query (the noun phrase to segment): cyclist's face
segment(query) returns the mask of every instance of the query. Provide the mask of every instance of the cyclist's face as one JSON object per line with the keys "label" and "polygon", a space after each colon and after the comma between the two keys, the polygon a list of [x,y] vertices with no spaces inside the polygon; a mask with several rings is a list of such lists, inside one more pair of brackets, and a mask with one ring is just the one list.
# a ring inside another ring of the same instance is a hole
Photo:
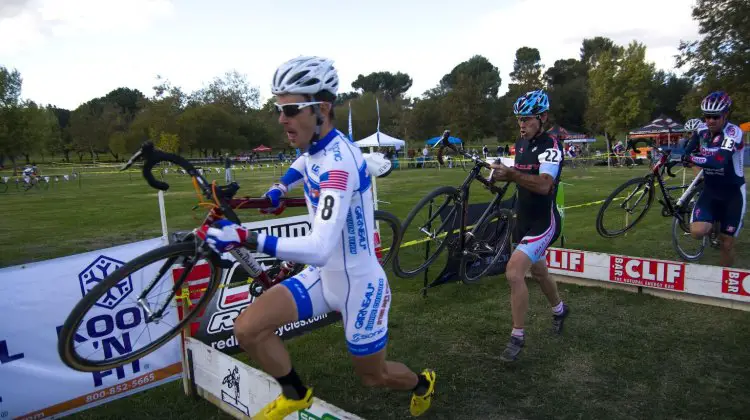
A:
{"label": "cyclist's face", "polygon": [[713,116],[709,115],[704,115],[704,120],[710,131],[714,133],[718,133],[723,127],[726,121],[726,115]]}
{"label": "cyclist's face", "polygon": [[[279,113],[278,121],[283,127],[291,146],[297,148],[304,149],[308,147],[316,126],[316,118],[312,106],[307,106],[299,110],[300,112],[293,116],[288,116],[283,112]],[[308,102],[308,98],[302,95],[281,95],[276,97],[276,101],[279,105]]]}
{"label": "cyclist's face", "polygon": [[[521,137],[525,140],[529,140],[535,136],[541,128],[542,122],[546,117],[546,114],[542,114],[539,119],[535,116],[525,116],[517,117],[517,121],[519,126],[520,132]],[[541,117],[542,121],[540,121]]]}

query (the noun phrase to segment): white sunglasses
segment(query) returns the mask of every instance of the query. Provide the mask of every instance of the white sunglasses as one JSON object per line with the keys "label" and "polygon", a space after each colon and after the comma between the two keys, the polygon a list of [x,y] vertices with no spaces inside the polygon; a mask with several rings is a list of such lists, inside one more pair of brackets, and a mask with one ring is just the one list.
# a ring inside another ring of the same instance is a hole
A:
{"label": "white sunglasses", "polygon": [[297,115],[306,107],[314,105],[324,103],[323,102],[318,102],[307,102],[293,103],[283,104],[275,103],[278,115],[283,112],[285,116],[291,118]]}

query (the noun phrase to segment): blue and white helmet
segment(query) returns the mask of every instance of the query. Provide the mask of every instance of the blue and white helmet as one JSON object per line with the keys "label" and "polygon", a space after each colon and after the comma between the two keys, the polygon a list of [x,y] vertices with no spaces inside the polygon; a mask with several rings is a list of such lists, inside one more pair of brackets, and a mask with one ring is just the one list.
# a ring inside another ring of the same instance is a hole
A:
{"label": "blue and white helmet", "polygon": [[529,91],[524,95],[520,96],[514,104],[513,110],[515,115],[526,116],[533,116],[538,115],[549,110],[549,99],[547,94],[542,90]]}
{"label": "blue and white helmet", "polygon": [[726,114],[731,110],[732,101],[728,94],[722,91],[717,91],[711,93],[702,100],[701,105],[701,110],[706,114]]}

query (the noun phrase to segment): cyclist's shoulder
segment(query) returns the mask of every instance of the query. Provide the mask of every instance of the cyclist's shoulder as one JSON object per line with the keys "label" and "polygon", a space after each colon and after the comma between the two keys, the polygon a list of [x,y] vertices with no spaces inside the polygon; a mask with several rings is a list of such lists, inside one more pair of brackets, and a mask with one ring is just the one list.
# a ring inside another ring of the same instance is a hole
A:
{"label": "cyclist's shoulder", "polygon": [[316,164],[321,167],[321,173],[330,170],[341,170],[349,172],[356,172],[359,162],[364,160],[361,152],[357,146],[353,144],[342,133],[338,132],[328,139],[319,153],[315,153],[311,158],[311,162]]}
{"label": "cyclist's shoulder", "polygon": [[743,132],[740,127],[728,121],[724,128],[723,132],[726,137],[730,137],[734,139],[738,143],[742,143],[742,138]]}

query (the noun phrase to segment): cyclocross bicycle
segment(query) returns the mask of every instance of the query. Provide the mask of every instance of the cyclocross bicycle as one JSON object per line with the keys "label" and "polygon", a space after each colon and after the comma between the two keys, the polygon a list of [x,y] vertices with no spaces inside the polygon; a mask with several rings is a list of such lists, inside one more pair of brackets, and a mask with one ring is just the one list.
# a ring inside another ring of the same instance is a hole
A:
{"label": "cyclocross bicycle", "polygon": [[[672,241],[674,249],[683,260],[694,261],[700,258],[706,245],[709,241],[715,246],[715,238],[711,237],[698,241],[690,238],[690,219],[695,203],[703,188],[703,174],[702,170],[688,185],[667,186],[664,180],[665,173],[670,177],[675,177],[671,169],[682,162],[676,160],[670,161],[671,150],[666,151],[661,148],[655,148],[659,155],[657,160],[647,175],[628,180],[613,191],[601,206],[596,221],[597,232],[602,236],[608,238],[618,237],[630,230],[641,221],[651,207],[655,193],[654,183],[658,182],[662,197],[657,200],[662,206],[661,216],[673,218],[672,229]],[[639,153],[635,146],[639,141],[628,143],[628,147]],[[675,199],[671,192],[684,189],[679,197]],[[608,210],[613,210],[614,216],[604,218]]]}
{"label": "cyclocross bicycle", "polygon": [[[439,163],[443,166],[443,153],[446,148],[474,163],[460,188],[448,186],[439,187],[422,198],[411,211],[402,225],[402,247],[394,259],[394,271],[399,277],[408,278],[413,277],[423,271],[447,248],[461,256],[460,277],[467,283],[475,283],[491,269],[510,245],[510,237],[514,223],[514,213],[509,209],[499,207],[509,186],[510,182],[499,188],[490,181],[492,175],[487,179],[481,176],[481,170],[490,166],[479,157],[458,149],[448,141],[449,134],[447,130],[443,135],[437,157]],[[467,226],[470,186],[474,179],[478,181],[494,194],[494,198],[474,226]],[[406,256],[404,251],[418,249],[420,244],[425,251]]]}
{"label": "cyclocross bicycle", "polygon": [[[112,272],[92,288],[72,310],[59,333],[58,352],[65,365],[80,371],[93,372],[116,368],[146,356],[171,340],[200,313],[219,288],[223,268],[232,268],[233,262],[221,258],[191,231],[173,242],[140,255]],[[239,189],[237,182],[222,186],[208,182],[192,164],[180,156],[157,150],[151,142],[146,142],[121,169],[128,169],[137,159],[144,158],[143,176],[151,187],[166,191],[170,185],[155,179],[151,171],[160,162],[171,162],[183,168],[190,175],[198,197],[207,200],[198,204],[210,208],[200,227],[211,225],[218,220],[224,218],[240,224],[234,209],[271,207],[270,199],[262,198],[233,198]],[[282,262],[278,273],[272,277],[267,269],[256,260],[249,249],[241,247],[228,251],[252,279],[249,292],[255,296],[303,269],[301,264]],[[96,336],[100,329],[111,330],[113,326],[100,321],[102,310],[96,307],[124,294],[122,288],[135,281],[140,281],[143,289],[139,295],[128,300],[134,305],[133,310],[120,311],[115,319],[122,340],[109,344],[95,340],[81,340],[78,332],[82,327],[88,336]],[[387,264],[398,249],[400,238],[400,223],[396,217],[385,212],[376,212],[376,220],[387,225],[381,231],[385,240],[381,264]],[[283,203],[290,207],[306,205],[304,198],[285,198]],[[197,294],[191,283],[196,274],[204,280]],[[121,355],[113,356],[112,345],[122,347],[117,350]],[[146,323],[139,332],[134,330],[142,321]],[[174,316],[175,312],[180,315],[175,323]]]}

